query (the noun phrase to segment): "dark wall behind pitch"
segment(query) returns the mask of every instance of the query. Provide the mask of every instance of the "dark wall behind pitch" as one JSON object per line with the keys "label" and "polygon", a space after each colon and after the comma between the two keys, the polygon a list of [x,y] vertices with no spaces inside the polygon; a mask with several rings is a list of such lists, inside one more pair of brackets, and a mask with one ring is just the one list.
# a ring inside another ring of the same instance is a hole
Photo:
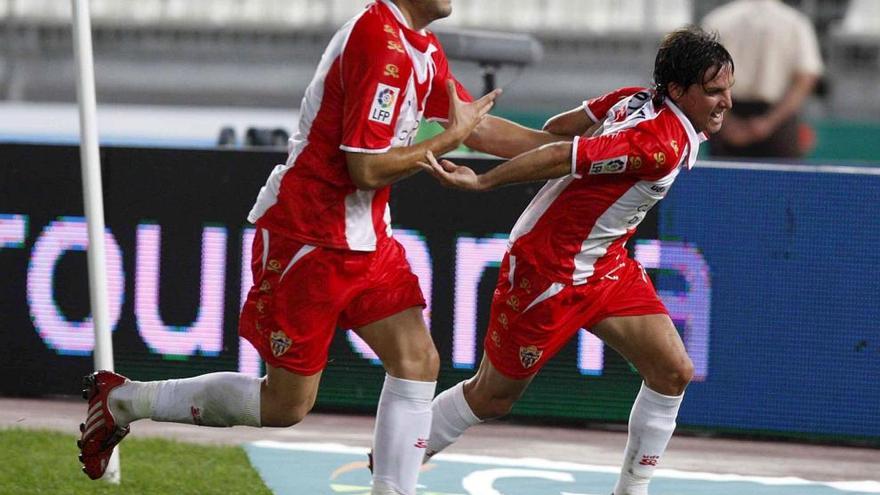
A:
{"label": "dark wall behind pitch", "polygon": [[[644,221],[633,244],[637,257],[648,269],[703,375],[689,386],[679,425],[703,429],[879,443],[880,432],[871,412],[880,408],[880,390],[874,377],[880,376],[880,343],[872,322],[878,321],[877,232],[872,199],[880,188],[880,174],[773,171],[739,168],[697,168],[682,175],[666,200]],[[103,148],[102,152],[109,253],[116,258],[114,351],[117,369],[135,380],[181,377],[222,370],[260,371],[245,366],[236,328],[242,283],[242,253],[251,229],[244,219],[271,168],[285,156],[271,152]],[[92,369],[91,343],[78,149],[71,147],[0,145],[0,273],[4,278],[0,308],[0,374],[0,393],[7,395],[78,394],[80,377]],[[522,185],[484,194],[466,194],[443,189],[421,174],[394,187],[392,210],[397,237],[406,242],[411,261],[431,299],[431,330],[442,359],[440,390],[472,375],[473,369],[457,355],[480,357],[488,310],[505,236],[538,187]],[[545,421],[625,421],[641,380],[618,354],[583,337],[574,339],[538,377],[513,414]],[[319,399],[319,408],[373,412],[384,372],[339,331],[334,337]],[[145,247],[150,236],[160,246],[154,253]],[[467,327],[477,332],[473,339],[461,338]],[[484,169],[495,162],[475,161],[473,166]],[[159,271],[158,279],[149,277],[151,263]],[[460,310],[476,300],[472,314]],[[219,302],[210,306],[211,286]],[[467,291],[468,274],[477,278]]]}

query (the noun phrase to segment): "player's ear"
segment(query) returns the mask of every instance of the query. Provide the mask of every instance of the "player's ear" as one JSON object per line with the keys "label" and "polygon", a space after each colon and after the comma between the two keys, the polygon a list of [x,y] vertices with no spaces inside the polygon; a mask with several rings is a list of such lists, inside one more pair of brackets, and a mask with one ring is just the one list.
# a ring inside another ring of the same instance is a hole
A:
{"label": "player's ear", "polygon": [[686,90],[682,85],[676,82],[669,82],[667,88],[667,90],[670,97],[674,102],[678,102],[679,98],[680,100]]}

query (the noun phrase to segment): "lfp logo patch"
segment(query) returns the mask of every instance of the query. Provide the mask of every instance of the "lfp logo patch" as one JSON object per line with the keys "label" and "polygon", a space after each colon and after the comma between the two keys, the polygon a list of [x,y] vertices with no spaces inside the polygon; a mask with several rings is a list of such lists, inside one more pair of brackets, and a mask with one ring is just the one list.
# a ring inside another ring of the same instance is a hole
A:
{"label": "lfp logo patch", "polygon": [[370,112],[369,120],[389,125],[392,120],[393,110],[397,101],[398,96],[400,89],[394,87],[379,83],[376,92]]}

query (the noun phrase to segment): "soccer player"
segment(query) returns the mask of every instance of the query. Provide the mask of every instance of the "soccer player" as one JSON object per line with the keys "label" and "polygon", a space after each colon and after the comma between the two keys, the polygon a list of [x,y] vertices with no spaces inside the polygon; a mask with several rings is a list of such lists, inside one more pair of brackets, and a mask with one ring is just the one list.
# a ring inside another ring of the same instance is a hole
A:
{"label": "soccer player", "polygon": [[582,106],[552,118],[544,128],[556,133],[575,136],[572,140],[545,145],[506,162],[481,175],[444,159],[439,164],[430,151],[422,165],[447,186],[480,192],[508,184],[549,179],[514,225],[492,301],[483,360],[475,376],[439,394],[433,402],[433,422],[426,459],[451,444],[471,425],[507,414],[545,363],[581,328],[588,328],[636,366],[644,381],[632,408],[624,463],[613,495],[646,495],[650,478],[672,435],[683,393],[693,374],[693,365],[674,326],[642,266],[628,256],[624,246],[651,207],[664,197],[682,169],[692,167],[705,134],[719,132],[725,112],[731,108],[734,63],[718,39],[694,27],[668,33],[656,54],[653,89],[626,87],[585,102]]}
{"label": "soccer player", "polygon": [[[142,418],[210,426],[290,426],[299,422],[313,406],[335,328],[353,328],[379,356],[387,372],[378,407],[374,440],[373,493],[413,495],[431,424],[431,406],[440,361],[421,314],[425,301],[400,244],[392,237],[388,204],[391,184],[422,169],[418,164],[427,151],[443,154],[463,143],[482,151],[508,157],[560,138],[486,115],[499,92],[493,92],[474,102],[452,75],[439,41],[425,26],[451,13],[451,0],[378,0],[342,27],[331,40],[302,101],[298,133],[290,141],[288,160],[274,169],[248,217],[258,228],[254,241],[252,267],[254,282],[244,303],[239,326],[240,333],[253,344],[267,364],[267,376],[261,379],[235,373],[216,373],[185,379],[135,383],[115,373],[100,371],[86,378],[84,394],[90,403],[79,444],[85,473],[93,479],[102,476],[114,447],[129,431],[129,423]],[[411,144],[423,117],[444,121],[445,131],[423,142]]]}

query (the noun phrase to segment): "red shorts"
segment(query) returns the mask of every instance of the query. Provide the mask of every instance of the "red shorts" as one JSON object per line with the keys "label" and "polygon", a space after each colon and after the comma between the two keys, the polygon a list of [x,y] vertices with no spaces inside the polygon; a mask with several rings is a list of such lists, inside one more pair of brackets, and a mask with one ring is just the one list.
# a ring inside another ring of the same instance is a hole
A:
{"label": "red shorts", "polygon": [[607,317],[658,314],[668,314],[640,263],[629,258],[619,267],[597,281],[575,286],[552,281],[541,275],[531,266],[521,262],[514,264],[512,277],[509,253],[503,260],[491,307],[489,325],[483,346],[493,366],[506,376],[513,379],[522,379],[537,373],[544,364],[561,349],[580,328],[589,328]]}
{"label": "red shorts", "polygon": [[395,239],[389,239],[372,252],[350,251],[311,246],[258,228],[253,242],[252,270],[254,281],[243,306],[238,332],[252,344],[267,363],[302,375],[311,375],[325,368],[329,347],[336,328],[358,328],[417,306],[426,306],[416,275],[412,273],[403,248]]}

